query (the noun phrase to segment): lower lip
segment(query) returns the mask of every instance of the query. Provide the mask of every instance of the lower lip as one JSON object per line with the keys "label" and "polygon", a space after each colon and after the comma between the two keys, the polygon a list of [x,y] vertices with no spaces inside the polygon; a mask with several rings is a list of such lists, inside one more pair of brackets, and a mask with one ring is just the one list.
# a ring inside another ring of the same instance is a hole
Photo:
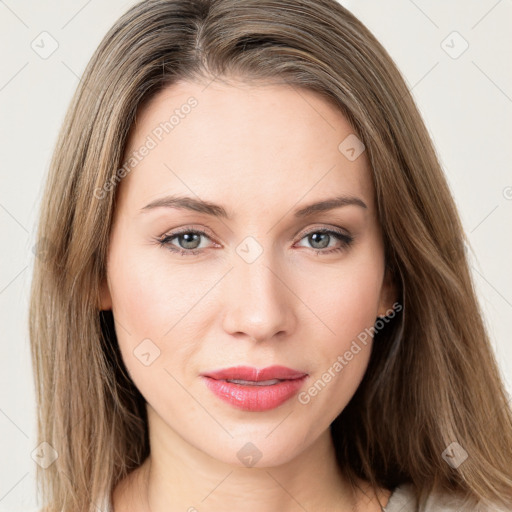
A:
{"label": "lower lip", "polygon": [[228,382],[224,380],[218,380],[208,377],[202,377],[209,389],[221,399],[226,402],[239,409],[256,412],[270,410],[279,406],[294,396],[302,386],[307,376],[307,375],[298,379],[288,380],[284,380],[276,384],[263,386],[251,385],[242,385]]}

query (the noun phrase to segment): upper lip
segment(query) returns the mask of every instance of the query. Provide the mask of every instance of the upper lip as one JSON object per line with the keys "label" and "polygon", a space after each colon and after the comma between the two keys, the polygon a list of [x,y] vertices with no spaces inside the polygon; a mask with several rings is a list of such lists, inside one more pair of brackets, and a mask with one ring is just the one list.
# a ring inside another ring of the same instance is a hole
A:
{"label": "upper lip", "polygon": [[283,380],[288,380],[297,379],[306,376],[307,374],[301,371],[282,366],[275,365],[260,369],[254,367],[244,366],[239,366],[210,371],[202,373],[201,375],[218,380],[244,380],[257,382],[276,379]]}

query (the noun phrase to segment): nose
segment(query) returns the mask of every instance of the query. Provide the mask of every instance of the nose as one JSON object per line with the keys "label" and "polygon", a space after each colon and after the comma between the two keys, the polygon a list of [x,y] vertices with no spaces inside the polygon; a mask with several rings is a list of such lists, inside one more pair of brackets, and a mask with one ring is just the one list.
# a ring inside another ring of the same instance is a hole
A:
{"label": "nose", "polygon": [[235,254],[234,261],[234,267],[227,278],[223,295],[223,327],[226,332],[241,339],[245,337],[260,342],[284,337],[292,333],[296,325],[296,308],[301,303],[293,293],[288,282],[291,278],[289,272],[278,266],[269,249],[263,252],[256,261],[249,263]]}

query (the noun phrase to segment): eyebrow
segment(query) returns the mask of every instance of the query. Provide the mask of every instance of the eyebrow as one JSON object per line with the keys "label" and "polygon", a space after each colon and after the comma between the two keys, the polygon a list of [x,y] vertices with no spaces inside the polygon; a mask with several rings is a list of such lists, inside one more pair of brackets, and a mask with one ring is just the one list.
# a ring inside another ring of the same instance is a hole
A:
{"label": "eyebrow", "polygon": [[[186,196],[167,196],[155,200],[145,206],[141,209],[140,213],[145,213],[156,208],[162,207],[189,210],[205,214],[230,220],[230,216],[224,207],[208,201]],[[311,216],[317,213],[327,211],[341,207],[352,205],[367,209],[367,205],[358,197],[342,195],[310,204],[295,211],[294,217],[299,218],[303,218]]]}

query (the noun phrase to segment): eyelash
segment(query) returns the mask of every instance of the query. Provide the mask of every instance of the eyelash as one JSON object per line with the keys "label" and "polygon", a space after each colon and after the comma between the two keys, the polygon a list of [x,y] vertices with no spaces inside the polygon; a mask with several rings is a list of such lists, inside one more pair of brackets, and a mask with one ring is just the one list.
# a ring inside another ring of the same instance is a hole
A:
{"label": "eyelash", "polygon": [[[192,234],[203,235],[207,238],[211,239],[206,232],[187,228],[182,229],[166,235],[157,239],[156,240],[159,245],[166,248],[172,252],[184,256],[196,255],[200,253],[202,249],[194,249],[186,250],[177,248],[170,243],[173,239],[183,234]],[[341,242],[341,247],[328,250],[323,250],[311,249],[318,255],[324,255],[336,253],[347,249],[353,242],[353,237],[340,231],[323,228],[318,228],[304,234],[300,240],[316,233],[327,234],[333,236]]]}

